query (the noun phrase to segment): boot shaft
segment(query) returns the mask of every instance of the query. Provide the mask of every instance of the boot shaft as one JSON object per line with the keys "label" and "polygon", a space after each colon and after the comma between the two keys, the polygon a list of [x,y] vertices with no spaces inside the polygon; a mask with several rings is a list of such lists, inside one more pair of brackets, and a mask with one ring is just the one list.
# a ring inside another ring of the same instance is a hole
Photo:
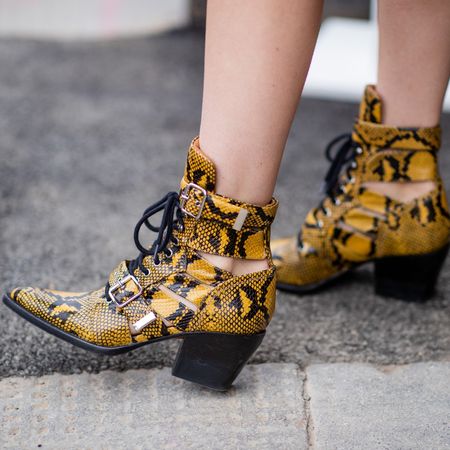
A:
{"label": "boot shaft", "polygon": [[185,227],[182,237],[186,245],[194,250],[221,256],[243,259],[267,259],[272,266],[270,247],[270,227],[274,219],[279,203],[274,199],[268,204],[264,206],[253,205],[219,195],[215,192],[216,180],[216,173],[214,165],[201,151],[198,143],[198,139],[194,139],[189,150],[185,171],[181,184],[181,203],[186,216],[184,221]]}
{"label": "boot shaft", "polygon": [[357,175],[358,180],[361,184],[367,182],[406,182],[431,181],[440,182],[437,160],[437,155],[441,142],[441,130],[439,126],[423,128],[400,128],[382,124],[382,101],[374,86],[367,86],[360,107],[359,116],[353,128],[352,139],[358,145],[362,151],[358,159],[361,163]]}

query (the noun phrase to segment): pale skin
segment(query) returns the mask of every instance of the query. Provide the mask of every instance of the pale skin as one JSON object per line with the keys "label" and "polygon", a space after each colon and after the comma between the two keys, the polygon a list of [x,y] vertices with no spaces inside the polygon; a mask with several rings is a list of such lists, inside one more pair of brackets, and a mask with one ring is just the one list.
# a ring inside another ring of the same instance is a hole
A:
{"label": "pale skin", "polygon": [[[378,73],[377,88],[384,102],[383,121],[387,124],[400,127],[432,127],[439,124],[443,101],[450,74],[450,2],[439,0],[378,0],[379,43]],[[434,183],[429,181],[410,183],[369,183],[371,189],[399,200],[408,201],[433,189]]]}
{"label": "pale skin", "polygon": [[[322,1],[315,0],[209,0],[207,14],[204,87],[200,135],[200,145],[204,153],[215,163],[217,170],[217,193],[258,205],[267,204],[272,197],[284,148],[309,67],[320,24]],[[377,87],[384,102],[383,123],[401,127],[435,126],[439,123],[443,100],[450,73],[450,2],[439,0],[379,0],[379,65]],[[433,182],[414,183],[371,183],[371,189],[406,202],[433,189]],[[205,254],[205,258],[217,265],[236,274],[267,269],[267,260],[246,261]]]}

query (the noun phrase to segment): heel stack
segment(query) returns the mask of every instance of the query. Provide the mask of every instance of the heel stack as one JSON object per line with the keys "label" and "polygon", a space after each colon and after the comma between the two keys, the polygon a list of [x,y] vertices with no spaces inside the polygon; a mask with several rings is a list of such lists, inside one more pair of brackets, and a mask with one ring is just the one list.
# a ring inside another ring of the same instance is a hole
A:
{"label": "heel stack", "polygon": [[376,294],[408,301],[417,302],[422,302],[427,300],[433,295],[435,287],[439,274],[448,252],[449,247],[448,245],[435,252],[421,255],[401,256],[383,258],[375,261],[375,290]]}
{"label": "heel stack", "polygon": [[172,371],[172,375],[216,390],[224,391],[229,388],[248,360],[256,350],[264,338],[265,332],[252,335],[242,335],[219,333],[194,333],[186,335],[179,349]]}

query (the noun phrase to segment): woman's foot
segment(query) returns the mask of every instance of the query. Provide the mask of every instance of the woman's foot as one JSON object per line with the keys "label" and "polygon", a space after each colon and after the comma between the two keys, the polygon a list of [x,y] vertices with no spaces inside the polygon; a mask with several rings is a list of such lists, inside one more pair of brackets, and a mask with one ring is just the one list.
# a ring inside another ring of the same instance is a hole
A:
{"label": "woman's foot", "polygon": [[[272,248],[279,288],[300,293],[307,292],[327,284],[356,266],[371,261],[375,262],[376,293],[408,300],[424,300],[431,295],[448,248],[450,233],[450,218],[444,188],[438,172],[437,154],[440,144],[440,127],[412,129],[391,127],[382,123],[382,102],[374,86],[368,86],[361,103],[359,118],[355,124],[352,135],[338,137],[327,149],[327,157],[332,162],[325,180],[325,197],[318,206],[310,211],[298,235],[272,241]],[[331,154],[340,142],[340,150]]]}
{"label": "woman's foot", "polygon": [[[276,199],[262,208],[215,194],[215,167],[193,142],[190,149],[180,193],[172,192],[144,212],[135,229],[135,242],[141,253],[135,260],[122,262],[113,270],[104,286],[86,293],[70,293],[29,287],[15,289],[3,299],[7,305],[25,318],[49,332],[71,343],[91,350],[112,354],[128,351],[145,344],[172,337],[184,339],[173,370],[174,375],[216,389],[227,389],[259,344],[274,311],[275,301],[275,269],[270,258],[269,229],[277,209]],[[245,260],[256,259],[267,259],[268,269],[237,275],[211,264],[201,253]],[[143,224],[159,234],[150,250],[140,243],[139,231]],[[161,225],[155,227],[149,223],[151,216],[161,211],[163,215]]]}

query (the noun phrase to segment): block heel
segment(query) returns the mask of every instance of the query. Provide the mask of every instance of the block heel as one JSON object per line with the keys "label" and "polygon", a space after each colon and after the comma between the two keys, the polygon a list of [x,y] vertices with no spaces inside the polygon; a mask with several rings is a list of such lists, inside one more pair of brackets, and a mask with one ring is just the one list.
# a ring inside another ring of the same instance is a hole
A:
{"label": "block heel", "polygon": [[224,391],[230,388],[233,382],[248,360],[256,350],[264,338],[265,332],[252,335],[243,335],[219,333],[201,333],[186,335],[179,349],[172,371],[172,375],[215,390]]}
{"label": "block heel", "polygon": [[431,253],[421,255],[401,256],[389,257],[381,259],[375,261],[375,292],[379,295],[414,302],[424,302],[433,295],[436,283],[449,249],[449,244],[439,250]]}

